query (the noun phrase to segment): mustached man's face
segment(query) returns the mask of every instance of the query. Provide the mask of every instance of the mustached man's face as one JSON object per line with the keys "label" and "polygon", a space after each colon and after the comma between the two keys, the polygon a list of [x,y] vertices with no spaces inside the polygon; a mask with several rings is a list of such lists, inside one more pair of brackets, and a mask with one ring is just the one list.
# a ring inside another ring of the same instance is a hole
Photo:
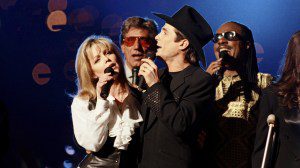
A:
{"label": "mustached man's face", "polygon": [[[133,41],[132,40],[129,44],[133,46],[130,46],[125,44],[124,41],[122,42],[121,49],[125,57],[127,66],[131,69],[136,66],[140,66],[142,62],[141,61],[142,58],[145,58],[147,49],[150,47],[148,45],[148,47],[144,45],[143,47],[142,43],[141,45],[142,41],[141,39],[147,39],[149,38],[149,34],[148,30],[143,29],[139,28],[130,28],[128,32],[124,35],[124,39],[130,37]],[[138,37],[136,38],[133,37]]]}

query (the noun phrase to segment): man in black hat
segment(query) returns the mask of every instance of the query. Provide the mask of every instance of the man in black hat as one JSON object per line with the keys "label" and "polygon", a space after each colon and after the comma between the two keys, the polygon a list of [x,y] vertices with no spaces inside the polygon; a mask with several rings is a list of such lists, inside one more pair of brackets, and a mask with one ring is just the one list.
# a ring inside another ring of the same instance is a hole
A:
{"label": "man in black hat", "polygon": [[146,168],[185,168],[192,167],[192,160],[193,145],[196,144],[197,134],[209,112],[209,108],[213,98],[213,92],[211,76],[202,70],[199,65],[200,60],[205,66],[205,59],[202,48],[212,37],[212,32],[210,26],[200,14],[190,6],[185,6],[171,17],[161,14],[154,14],[167,22],[162,28],[161,32],[155,37],[158,47],[156,55],[162,59],[168,67],[158,71],[156,66],[152,60],[148,59],[142,59],[143,63],[140,68],[139,75],[144,76],[146,82],[149,87],[143,95],[143,103],[141,109],[144,121],[141,127],[141,153],[139,163],[139,167]]}

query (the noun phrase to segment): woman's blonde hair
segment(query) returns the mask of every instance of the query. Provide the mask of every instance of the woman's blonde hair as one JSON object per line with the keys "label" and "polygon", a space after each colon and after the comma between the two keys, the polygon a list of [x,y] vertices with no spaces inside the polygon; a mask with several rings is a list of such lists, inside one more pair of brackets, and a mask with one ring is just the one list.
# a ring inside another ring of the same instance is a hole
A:
{"label": "woman's blonde hair", "polygon": [[75,70],[77,75],[77,81],[76,79],[77,87],[77,96],[87,99],[92,100],[96,100],[97,96],[96,91],[96,86],[98,79],[94,78],[93,72],[91,66],[88,56],[92,54],[91,49],[93,45],[95,45],[99,46],[98,48],[106,50],[112,52],[116,55],[117,59],[117,63],[119,64],[120,70],[119,74],[116,80],[123,85],[123,89],[128,84],[127,81],[124,70],[122,56],[121,58],[120,50],[110,38],[102,36],[92,35],[85,39],[78,49],[76,56],[75,66]]}

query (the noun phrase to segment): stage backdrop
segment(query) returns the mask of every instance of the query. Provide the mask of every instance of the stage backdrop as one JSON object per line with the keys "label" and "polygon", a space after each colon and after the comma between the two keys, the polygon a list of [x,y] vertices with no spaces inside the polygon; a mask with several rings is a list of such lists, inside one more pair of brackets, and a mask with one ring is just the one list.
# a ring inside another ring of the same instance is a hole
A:
{"label": "stage backdrop", "polygon": [[[296,31],[300,29],[300,1],[294,0],[199,0],[106,0],[0,0],[0,56],[0,70],[1,130],[1,140],[3,140],[0,157],[13,160],[11,167],[59,167],[74,167],[85,153],[74,144],[70,110],[71,98],[67,95],[74,93],[76,88],[75,81],[74,62],[76,51],[83,39],[92,34],[100,34],[110,36],[117,44],[121,22],[129,16],[139,16],[148,17],[157,21],[160,28],[165,23],[150,12],[158,12],[171,15],[182,6],[186,4],[193,6],[204,16],[215,31],[223,22],[234,21],[247,25],[253,32],[255,40],[260,71],[269,73],[276,76],[282,58],[289,38]],[[205,48],[208,63],[215,59],[212,49],[212,41]]]}

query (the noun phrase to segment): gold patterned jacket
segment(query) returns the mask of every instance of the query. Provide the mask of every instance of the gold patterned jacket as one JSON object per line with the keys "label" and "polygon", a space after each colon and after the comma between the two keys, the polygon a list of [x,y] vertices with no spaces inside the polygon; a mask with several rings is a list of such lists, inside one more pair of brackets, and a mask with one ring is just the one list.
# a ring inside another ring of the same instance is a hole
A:
{"label": "gold patterned jacket", "polygon": [[[232,118],[238,118],[243,119],[248,121],[251,111],[251,110],[257,102],[259,98],[259,94],[260,90],[266,87],[271,84],[273,77],[269,74],[263,73],[259,73],[257,74],[258,80],[258,86],[259,90],[252,90],[251,92],[252,98],[253,99],[248,102],[246,102],[245,97],[242,93],[237,93],[239,90],[238,85],[236,85],[241,79],[238,75],[234,76],[224,76],[222,80],[219,83],[216,88],[216,98],[217,106],[219,109],[223,109],[225,111],[222,115],[223,117]],[[236,96],[228,102],[226,101],[222,101],[222,100],[229,90],[239,95]]]}

